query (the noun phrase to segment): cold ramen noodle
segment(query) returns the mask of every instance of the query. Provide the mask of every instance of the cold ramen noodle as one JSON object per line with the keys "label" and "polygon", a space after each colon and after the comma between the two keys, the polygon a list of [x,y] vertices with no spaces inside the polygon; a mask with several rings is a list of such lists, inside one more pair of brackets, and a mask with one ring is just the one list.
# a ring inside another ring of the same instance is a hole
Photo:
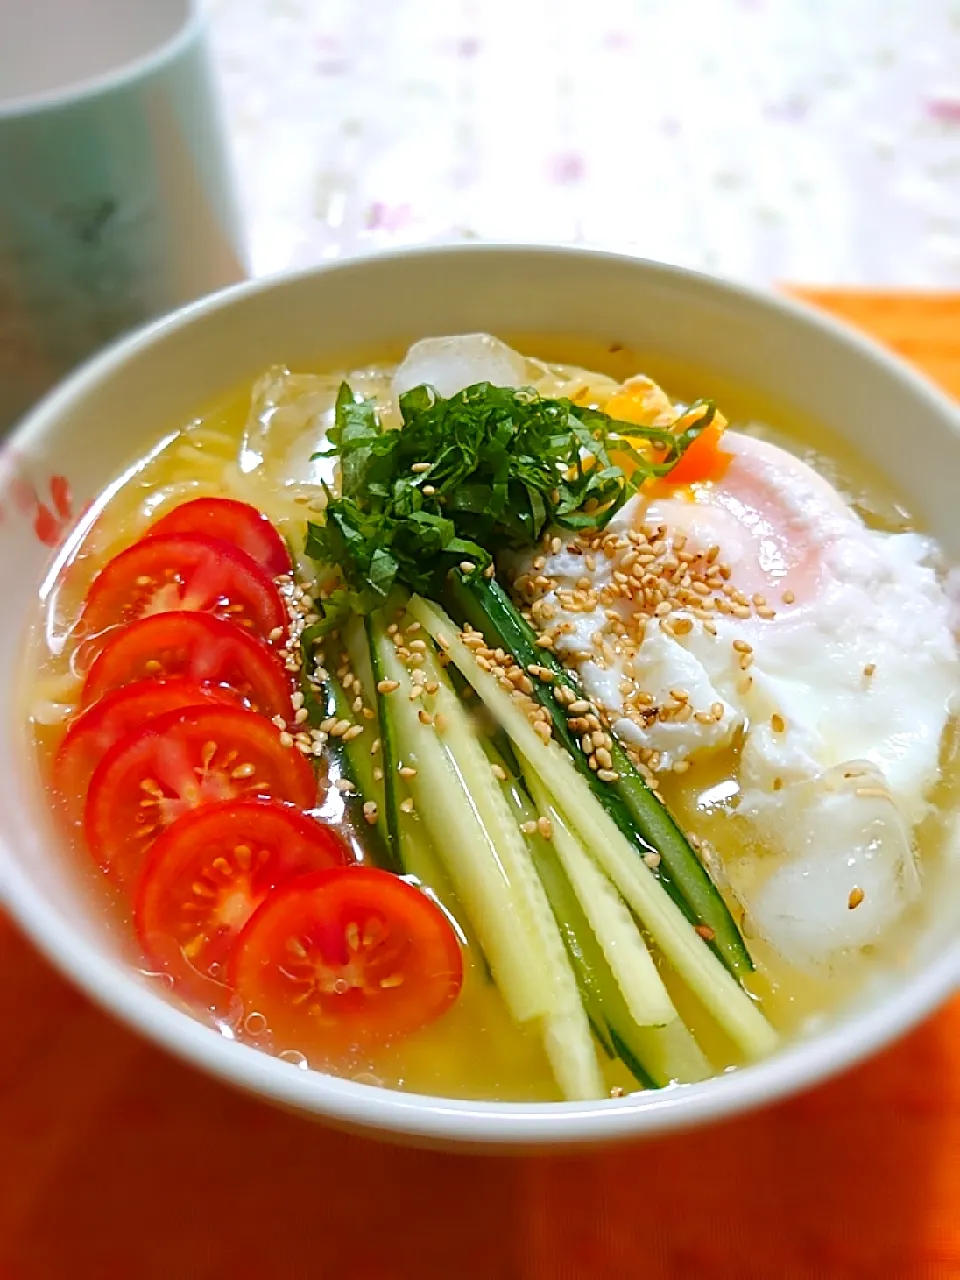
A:
{"label": "cold ramen noodle", "polygon": [[270,369],[243,398],[163,439],[95,504],[46,600],[30,659],[31,708],[40,761],[77,855],[128,934],[132,955],[202,1020],[301,1066],[430,1093],[510,1099],[585,1099],[696,1081],[766,1055],[899,959],[929,870],[939,856],[951,784],[950,717],[960,669],[938,549],[840,459],[785,450],[760,428],[732,429],[713,402],[675,403],[647,377],[613,378],[525,358],[492,337],[418,341],[401,363],[321,376]]}

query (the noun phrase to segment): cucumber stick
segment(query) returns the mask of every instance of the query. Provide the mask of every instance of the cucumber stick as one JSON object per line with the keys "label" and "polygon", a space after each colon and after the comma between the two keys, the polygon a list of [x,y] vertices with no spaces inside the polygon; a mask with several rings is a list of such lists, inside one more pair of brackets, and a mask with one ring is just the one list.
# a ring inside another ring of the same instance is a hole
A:
{"label": "cucumber stick", "polygon": [[662,1087],[675,1083],[692,1083],[709,1077],[712,1073],[710,1065],[689,1030],[678,1017],[662,1027],[640,1027],[632,1018],[621,991],[561,864],[554,843],[536,835],[528,838],[538,872],[570,947],[572,962],[589,994],[585,999],[595,1032],[610,1054],[620,1058],[639,1083],[647,1087]]}
{"label": "cucumber stick", "polygon": [[[693,922],[708,925],[715,934],[711,944],[733,973],[741,977],[753,969],[752,959],[729,909],[679,825],[632,764],[621,743],[613,736],[612,761],[619,780],[613,784],[604,783],[590,770],[577,737],[569,729],[564,710],[553,696],[553,682],[534,681],[534,696],[550,713],[556,736],[590,784],[594,794],[641,855],[652,847],[662,857],[656,876]],[[468,579],[454,572],[449,579],[448,594],[457,611],[484,634],[489,644],[503,646],[524,669],[532,664],[546,667],[579,698],[583,696],[578,680],[550,651],[537,648],[535,634],[496,581],[473,574]]]}
{"label": "cucumber stick", "polygon": [[[619,1057],[641,1085],[649,1088],[700,1081],[712,1074],[710,1064],[678,1015],[664,1027],[641,1027],[632,1017],[610,966],[558,857],[555,843],[536,832],[527,835],[528,846],[568,949],[594,1033],[610,1057]],[[517,780],[509,775],[501,785],[519,824],[538,816],[532,802]]]}
{"label": "cucumber stick", "polygon": [[445,741],[460,773],[468,785],[483,824],[494,837],[497,852],[513,886],[514,893],[522,900],[536,947],[543,956],[555,988],[553,1009],[542,1018],[541,1029],[547,1056],[565,1098],[572,1099],[603,1097],[605,1092],[588,1021],[574,973],[547,898],[523,836],[505,800],[478,737],[472,719],[437,666],[436,672],[440,685],[435,698],[436,713],[446,719]]}
{"label": "cucumber stick", "polygon": [[710,1014],[747,1058],[762,1056],[775,1048],[778,1036],[754,1002],[701,939],[681,911],[642,862],[614,820],[596,800],[590,785],[558,744],[540,739],[523,713],[497,683],[495,676],[481,669],[468,647],[461,642],[456,626],[439,608],[416,596],[409,603],[408,610],[446,652],[512,740],[518,752],[543,783],[557,808],[650,934],[662,954]]}
{"label": "cucumber stick", "polygon": [[398,688],[391,694],[389,711],[405,763],[418,771],[410,781],[412,796],[423,823],[439,850],[464,907],[482,940],[483,947],[513,1017],[521,1023],[551,1012],[553,992],[549,973],[529,939],[526,919],[520,910],[495,847],[481,821],[466,783],[436,730],[421,724],[422,701],[411,701],[409,676],[388,638],[381,634],[376,639],[385,677],[397,680]]}
{"label": "cucumber stick", "polygon": [[585,914],[623,996],[631,1017],[639,1026],[663,1026],[677,1018],[677,1013],[635,922],[612,884],[584,850],[551,801],[549,793],[529,765],[524,766],[524,779],[539,813],[550,821],[556,854]]}
{"label": "cucumber stick", "polygon": [[[413,684],[390,639],[379,628],[375,638],[377,658],[386,679],[399,683],[387,697],[387,715],[392,719],[399,751],[417,772],[408,783],[422,820],[440,853],[510,1012],[519,1023],[538,1019],[547,1055],[564,1096],[570,1099],[603,1097],[603,1084],[589,1027],[563,945],[521,835],[498,788],[471,721],[439,667],[427,658],[427,673],[439,686],[432,699],[410,699]],[[442,732],[420,718],[429,709],[429,715],[447,719]]]}
{"label": "cucumber stick", "polygon": [[[447,915],[462,941],[477,958],[479,972],[489,981],[490,977],[479,942],[470,929],[459,901],[418,814],[404,810],[401,806],[409,791],[401,779],[395,779],[394,799],[397,841],[396,854],[403,874],[416,880],[429,891]],[[373,801],[377,806],[377,822],[366,828],[375,835],[377,865],[392,870],[390,847],[387,840],[387,811],[385,777],[381,752],[372,755],[370,750],[381,731],[378,721],[358,720],[366,730],[345,747],[350,762],[351,778],[359,788],[362,801]],[[344,649],[354,674],[360,682],[365,705],[370,707],[378,705],[365,624],[357,617],[352,617],[343,629]],[[350,718],[353,709],[347,708],[345,695],[341,689],[336,712],[338,718]]]}
{"label": "cucumber stick", "polygon": [[388,696],[382,692],[382,683],[386,678],[377,638],[378,630],[381,635],[384,629],[376,622],[376,614],[366,616],[365,625],[373,688],[380,738],[380,756],[383,774],[383,809],[385,843],[390,861],[389,869],[399,874],[406,870],[401,846],[400,809],[401,798],[398,793],[400,784],[399,767],[393,720],[387,709]]}

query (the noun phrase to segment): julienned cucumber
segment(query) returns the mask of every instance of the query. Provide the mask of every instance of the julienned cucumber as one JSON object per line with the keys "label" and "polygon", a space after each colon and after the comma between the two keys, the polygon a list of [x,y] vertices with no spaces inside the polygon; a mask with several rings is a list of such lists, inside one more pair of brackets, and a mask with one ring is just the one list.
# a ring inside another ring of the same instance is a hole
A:
{"label": "julienned cucumber", "polygon": [[[367,824],[362,807],[369,800],[380,805],[382,801],[382,784],[377,784],[373,776],[373,761],[369,751],[373,736],[365,732],[345,743],[341,737],[330,736],[326,744],[326,769],[329,783],[334,784],[341,780],[352,784],[352,789],[341,793],[345,813],[355,831],[364,833],[363,843],[372,861],[379,866],[392,869],[389,850],[385,840],[383,823]],[[308,680],[314,669],[316,643],[315,637],[305,632],[301,644],[302,659],[301,689],[310,727],[317,728],[325,721],[353,720],[349,698],[333,671],[326,670],[318,688]]]}
{"label": "julienned cucumber", "polygon": [[[401,778],[395,776],[393,789],[396,847],[402,874],[415,879],[432,895],[447,915],[461,940],[476,960],[478,973],[489,983],[492,977],[478,940],[470,928],[458,899],[437,855],[436,850],[418,814],[403,807],[410,792]],[[354,782],[360,787],[360,801],[376,804],[377,819],[371,824],[361,809],[360,816],[375,838],[374,860],[385,869],[394,869],[386,839],[387,813],[384,760],[380,747],[373,751],[381,732],[379,722],[363,717],[356,720],[365,731],[344,746],[341,739],[331,739],[347,754]],[[377,692],[374,681],[366,625],[355,615],[342,628],[343,650],[361,690],[365,707],[377,706]],[[353,713],[342,691],[337,706],[340,719],[349,719]]]}
{"label": "julienned cucumber", "polygon": [[589,783],[558,743],[540,739],[523,713],[499,685],[495,677],[481,668],[469,648],[461,642],[455,623],[437,607],[415,595],[407,607],[468,680],[501,727],[507,732],[520,756],[537,773],[556,806],[594,860],[609,877],[672,968],[745,1055],[752,1058],[772,1051],[778,1040],[775,1032],[753,1001],[704,942],[642,861],[604,807],[598,803]]}
{"label": "julienned cucumber", "polygon": [[377,615],[371,614],[366,617],[365,626],[380,739],[380,756],[383,775],[383,812],[385,827],[385,842],[389,859],[389,869],[401,875],[405,869],[401,846],[399,780],[399,763],[392,717],[388,713],[385,686],[388,682],[384,672],[377,632],[383,632],[383,624],[377,622]]}
{"label": "julienned cucumber", "polygon": [[[627,1000],[636,970],[630,962],[636,951],[628,936],[617,937],[614,930],[605,928],[599,933],[594,925],[592,941],[601,950],[594,960],[600,973],[609,973],[611,984],[603,983],[604,1006],[610,1037],[618,1056],[641,1082],[648,1076],[658,1087],[673,1083],[689,1083],[707,1078],[712,1073],[710,1065],[693,1036],[672,1008],[673,1017],[662,1026],[645,1025],[636,1019]],[[593,876],[599,878],[608,892],[616,898],[616,891],[584,851],[558,812],[541,790],[536,797],[541,814],[549,818],[553,827],[552,849],[548,843],[547,857],[552,857],[580,901],[584,904],[584,893],[569,873],[575,872],[588,893]],[[533,782],[531,774],[525,771],[528,782]],[[619,910],[627,911],[618,899]],[[603,920],[603,902],[599,920]]]}
{"label": "julienned cucumber", "polygon": [[695,923],[702,924],[713,930],[712,945],[732,972],[741,976],[753,970],[753,962],[730,911],[683,832],[634,767],[621,744],[615,739],[611,753],[618,783],[603,783],[589,767],[577,737],[568,727],[565,711],[553,695],[554,685],[562,682],[579,697],[583,695],[574,676],[548,650],[537,646],[535,634],[496,581],[474,573],[467,577],[455,571],[448,580],[447,597],[456,614],[482,632],[489,643],[503,647],[525,670],[532,664],[551,671],[552,681],[533,680],[535,696],[550,713],[556,738],[565,746],[601,804],[641,855],[654,849],[662,858],[657,874],[667,891]]}
{"label": "julienned cucumber", "polygon": [[[619,1057],[638,1082],[648,1088],[698,1081],[710,1075],[710,1066],[688,1030],[676,1015],[665,1027],[642,1027],[633,1019],[606,956],[556,853],[556,827],[551,841],[535,830],[526,835],[529,849],[565,941],[595,1035],[611,1057]],[[524,823],[536,818],[538,812],[514,772],[516,765],[508,743],[500,760],[506,776],[501,784],[518,822]]]}
{"label": "julienned cucumber", "polygon": [[584,850],[552,803],[549,793],[528,764],[523,767],[524,780],[539,814],[548,820],[557,857],[578,899],[624,998],[633,1021],[640,1026],[662,1026],[676,1019],[678,1015],[634,920],[613,886]]}
{"label": "julienned cucumber", "polygon": [[482,946],[508,1008],[518,1022],[540,1019],[545,1049],[562,1092],[567,1099],[602,1097],[604,1087],[587,1021],[562,942],[521,835],[501,795],[471,721],[438,665],[428,655],[422,662],[437,692],[416,695],[408,672],[381,625],[374,623],[375,667],[394,688],[386,695],[385,715],[391,722],[398,751],[415,771],[409,782],[411,793]]}
{"label": "julienned cucumber", "polygon": [[510,1011],[517,1021],[524,1022],[550,1012],[553,996],[551,979],[528,935],[524,918],[511,894],[495,849],[476,811],[463,779],[435,728],[421,723],[420,714],[431,715],[429,701],[411,699],[409,675],[387,636],[381,633],[374,637],[385,678],[397,680],[397,689],[389,696],[388,712],[405,761],[417,772],[410,781],[413,801],[430,835],[440,849],[447,870],[481,941]]}

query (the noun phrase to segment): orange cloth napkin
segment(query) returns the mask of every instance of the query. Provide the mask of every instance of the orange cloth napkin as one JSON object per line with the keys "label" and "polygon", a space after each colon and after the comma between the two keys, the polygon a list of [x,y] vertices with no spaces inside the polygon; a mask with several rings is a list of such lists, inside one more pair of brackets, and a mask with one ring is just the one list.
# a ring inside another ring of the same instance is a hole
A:
{"label": "orange cloth napkin", "polygon": [[[546,1157],[468,1157],[405,1150],[338,1134],[259,1105],[173,1062],[96,1011],[48,968],[7,922],[0,921],[0,1280],[515,1280],[717,1280],[939,1279],[960,1276],[960,1001],[956,1001],[898,1047],[826,1086],[758,1114],[691,1134],[589,1154]],[[880,336],[960,396],[960,297],[822,293],[808,296]]]}

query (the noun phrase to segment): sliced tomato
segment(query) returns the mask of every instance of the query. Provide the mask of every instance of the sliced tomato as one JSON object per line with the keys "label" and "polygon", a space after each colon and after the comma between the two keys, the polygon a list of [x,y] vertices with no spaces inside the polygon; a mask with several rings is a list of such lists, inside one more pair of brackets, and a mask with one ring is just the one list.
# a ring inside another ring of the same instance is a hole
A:
{"label": "sliced tomato", "polygon": [[121,739],[105,755],[93,774],[84,813],[84,830],[91,853],[103,869],[121,883],[129,883],[139,871],[147,850],[162,832],[185,813],[206,803],[255,796],[273,797],[307,809],[317,802],[317,784],[312,767],[296,748],[282,746],[276,726],[248,710],[224,706],[209,706],[170,711]]}
{"label": "sliced tomato", "polygon": [[252,799],[207,804],[181,817],[159,837],[148,854],[138,885],[135,919],[140,941],[153,962],[172,975],[178,986],[203,990],[209,980],[225,981],[225,966],[237,936],[256,909],[272,890],[303,874],[343,865],[349,858],[348,849],[333,829],[276,800]]}
{"label": "sliced tomato", "polygon": [[109,561],[92,582],[80,622],[83,635],[94,638],[114,627],[150,615],[173,611],[214,613],[266,638],[278,628],[282,630],[286,622],[285,606],[272,579],[254,559],[226,542],[196,534],[171,534],[144,538]]}
{"label": "sliced tomato", "polygon": [[150,528],[150,536],[173,534],[199,534],[225,541],[249,555],[272,577],[291,572],[291,557],[283,540],[269,519],[251,505],[237,500],[210,497],[194,499],[175,508]]}
{"label": "sliced tomato", "polygon": [[420,890],[395,875],[374,868],[357,866],[303,876],[272,893],[250,920],[237,942],[229,972],[247,1016],[256,1011],[266,1020],[274,1043],[292,1049],[307,1041],[326,1045],[334,1053],[354,1046],[379,1042],[412,1032],[440,1016],[455,1001],[462,984],[462,959],[458,939],[443,912]]}
{"label": "sliced tomato", "polygon": [[223,686],[205,685],[181,677],[168,680],[143,680],[112,691],[75,718],[68,728],[55,758],[53,769],[53,785],[64,802],[69,818],[79,820],[82,814],[91,777],[107,750],[123,737],[161,714],[186,707],[215,703],[238,703],[237,695]]}
{"label": "sliced tomato", "polygon": [[94,661],[86,677],[80,701],[87,706],[113,689],[145,679],[164,680],[182,676],[196,683],[224,686],[236,692],[250,707],[268,717],[292,718],[290,679],[276,655],[263,641],[212,615],[173,612],[142,619],[112,634]]}

